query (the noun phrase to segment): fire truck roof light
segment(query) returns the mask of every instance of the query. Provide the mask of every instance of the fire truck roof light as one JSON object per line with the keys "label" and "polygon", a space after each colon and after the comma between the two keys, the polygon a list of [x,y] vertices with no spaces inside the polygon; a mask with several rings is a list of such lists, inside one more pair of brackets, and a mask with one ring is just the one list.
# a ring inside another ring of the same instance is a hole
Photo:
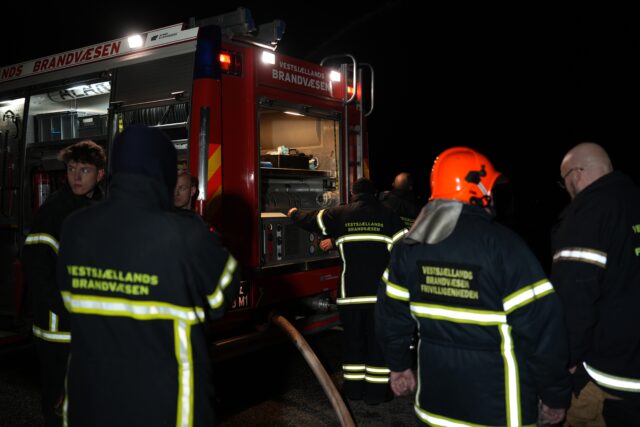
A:
{"label": "fire truck roof light", "polygon": [[128,37],[128,41],[129,47],[133,49],[135,48],[139,48],[143,46],[143,40],[141,35],[137,34]]}
{"label": "fire truck roof light", "polygon": [[261,58],[263,63],[270,64],[275,64],[275,54],[271,52],[265,51],[262,52],[262,56]]}
{"label": "fire truck roof light", "polygon": [[330,73],[330,80],[336,82],[340,82],[341,80],[341,75],[338,71],[332,70]]}

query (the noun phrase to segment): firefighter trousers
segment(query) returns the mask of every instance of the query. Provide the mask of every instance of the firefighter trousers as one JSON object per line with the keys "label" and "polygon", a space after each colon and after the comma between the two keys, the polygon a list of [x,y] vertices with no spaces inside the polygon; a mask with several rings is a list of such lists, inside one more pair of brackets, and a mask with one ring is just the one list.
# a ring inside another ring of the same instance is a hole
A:
{"label": "firefighter trousers", "polygon": [[389,385],[389,370],[385,365],[382,351],[376,339],[374,312],[375,304],[367,304],[357,307],[339,308],[344,331],[342,335],[343,353],[343,374],[344,380],[343,391],[347,398],[354,400],[364,399],[366,403],[375,404],[385,402],[391,399],[392,395]]}
{"label": "firefighter trousers", "polygon": [[70,344],[46,341],[35,337],[37,351],[40,365],[42,396],[42,411],[46,427],[58,427],[62,426],[62,401],[64,397],[65,389],[65,381],[67,366]]}

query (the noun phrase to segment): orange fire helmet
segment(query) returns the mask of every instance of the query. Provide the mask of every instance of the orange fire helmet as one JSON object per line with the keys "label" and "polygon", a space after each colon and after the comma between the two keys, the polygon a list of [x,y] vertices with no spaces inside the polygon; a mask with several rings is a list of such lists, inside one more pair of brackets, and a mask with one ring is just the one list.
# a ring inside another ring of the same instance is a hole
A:
{"label": "orange fire helmet", "polygon": [[491,192],[494,185],[501,174],[495,170],[488,158],[476,151],[466,147],[454,147],[446,150],[437,157],[434,163],[431,174],[431,188],[432,192],[431,199],[451,199],[460,201],[465,203],[474,204],[485,207],[491,203]]}

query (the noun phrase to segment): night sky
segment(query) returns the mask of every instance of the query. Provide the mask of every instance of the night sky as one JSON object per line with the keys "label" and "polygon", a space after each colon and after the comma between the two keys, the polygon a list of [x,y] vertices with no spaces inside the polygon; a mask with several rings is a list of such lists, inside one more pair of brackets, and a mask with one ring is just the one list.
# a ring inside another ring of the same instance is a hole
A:
{"label": "night sky", "polygon": [[[30,7],[22,5],[3,6],[2,13],[12,30],[10,35],[2,31],[4,44],[0,64],[7,65],[184,21],[191,17],[204,18],[233,10],[240,5],[250,9],[257,24],[282,18],[288,27],[277,51],[316,62],[328,54],[351,53],[360,61],[371,63],[376,70],[376,109],[369,121],[370,170],[380,189],[387,189],[397,171],[407,170],[414,174],[417,194],[424,200],[428,197],[428,177],[434,157],[446,147],[465,144],[486,153],[496,167],[510,177],[508,204],[511,224],[543,253],[551,222],[568,198],[556,187],[562,155],[580,141],[597,141],[610,152],[614,165],[640,182],[640,170],[631,151],[639,145],[640,65],[640,37],[637,16],[629,10],[593,9],[538,9],[483,3],[472,6],[421,4],[425,12],[418,14],[415,2],[394,0],[361,2],[249,1],[242,4],[226,1],[208,2],[197,7],[178,2],[170,7],[161,2],[117,5],[112,2],[85,2],[80,6],[51,2]],[[26,43],[27,36],[38,42]]]}

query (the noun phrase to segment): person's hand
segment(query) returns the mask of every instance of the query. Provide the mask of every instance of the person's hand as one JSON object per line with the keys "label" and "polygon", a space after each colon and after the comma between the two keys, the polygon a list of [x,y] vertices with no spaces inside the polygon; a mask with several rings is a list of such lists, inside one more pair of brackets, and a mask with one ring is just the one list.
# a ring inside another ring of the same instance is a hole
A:
{"label": "person's hand", "polygon": [[396,396],[400,396],[407,395],[414,392],[416,388],[416,380],[415,375],[411,369],[406,370],[401,372],[390,371],[390,386],[392,390]]}
{"label": "person's hand", "polygon": [[287,214],[288,217],[292,217],[293,214],[298,211],[298,208],[294,207],[290,209]]}
{"label": "person's hand", "polygon": [[321,250],[325,251],[325,252],[330,250],[334,248],[333,244],[332,239],[328,238],[329,239],[324,239],[319,242],[319,246]]}
{"label": "person's hand", "polygon": [[562,408],[549,408],[546,404],[542,403],[541,410],[541,418],[543,423],[550,424],[557,424],[561,422],[565,417],[566,413],[566,409]]}

